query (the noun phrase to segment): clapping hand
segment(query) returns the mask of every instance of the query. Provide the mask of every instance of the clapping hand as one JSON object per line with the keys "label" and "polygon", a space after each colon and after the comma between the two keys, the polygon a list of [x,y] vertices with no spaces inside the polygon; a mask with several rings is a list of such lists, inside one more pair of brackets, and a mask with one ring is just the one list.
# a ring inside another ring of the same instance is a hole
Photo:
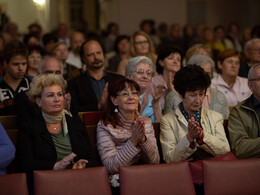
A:
{"label": "clapping hand", "polygon": [[188,132],[187,137],[190,143],[193,143],[194,140],[200,137],[203,133],[203,131],[198,122],[194,120],[193,116],[189,121],[188,124]]}
{"label": "clapping hand", "polygon": [[136,119],[136,120],[133,125],[132,131],[132,135],[131,139],[132,143],[136,146],[139,143],[143,144],[146,140],[145,133],[144,122],[140,119]]}

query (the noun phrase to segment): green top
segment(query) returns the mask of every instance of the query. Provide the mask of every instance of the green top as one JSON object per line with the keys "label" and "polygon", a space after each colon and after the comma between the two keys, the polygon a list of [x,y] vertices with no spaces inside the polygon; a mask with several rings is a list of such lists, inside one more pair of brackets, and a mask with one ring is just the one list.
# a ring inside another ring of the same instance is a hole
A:
{"label": "green top", "polygon": [[57,162],[61,160],[66,156],[72,153],[72,148],[71,146],[69,134],[67,133],[65,137],[62,130],[61,130],[57,133],[50,133],[56,149],[57,157]]}

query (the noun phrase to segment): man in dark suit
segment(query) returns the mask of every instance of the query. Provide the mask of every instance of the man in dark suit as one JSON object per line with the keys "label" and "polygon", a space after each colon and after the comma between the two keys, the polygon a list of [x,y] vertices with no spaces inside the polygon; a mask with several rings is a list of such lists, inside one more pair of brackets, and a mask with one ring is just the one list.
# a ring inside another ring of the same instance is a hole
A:
{"label": "man in dark suit", "polygon": [[108,84],[114,80],[114,79],[122,77],[122,76],[109,72],[105,71],[104,66],[104,62],[105,62],[103,50],[100,44],[95,40],[90,40],[84,42],[81,47],[80,54],[82,62],[86,65],[87,71],[83,74],[69,82],[68,89],[71,95],[72,99],[71,108],[75,111],[81,112],[86,111],[94,111],[103,110],[106,104],[108,94],[107,90],[108,88]]}

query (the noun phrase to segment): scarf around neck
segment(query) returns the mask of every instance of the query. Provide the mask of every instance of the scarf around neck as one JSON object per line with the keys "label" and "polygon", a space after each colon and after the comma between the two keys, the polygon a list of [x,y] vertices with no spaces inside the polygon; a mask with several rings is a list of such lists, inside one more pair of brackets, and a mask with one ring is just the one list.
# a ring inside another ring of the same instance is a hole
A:
{"label": "scarf around neck", "polygon": [[54,124],[59,123],[61,122],[62,124],[64,137],[65,136],[68,134],[68,130],[65,114],[70,114],[64,109],[60,112],[62,113],[58,116],[52,116],[47,114],[43,112],[42,111],[42,115],[46,123]]}

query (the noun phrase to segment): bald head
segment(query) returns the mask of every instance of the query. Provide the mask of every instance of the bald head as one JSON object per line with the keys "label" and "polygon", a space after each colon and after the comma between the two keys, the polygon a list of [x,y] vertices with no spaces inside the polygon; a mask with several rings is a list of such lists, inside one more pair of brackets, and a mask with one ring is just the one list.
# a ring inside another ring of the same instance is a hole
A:
{"label": "bald head", "polygon": [[85,40],[84,34],[78,31],[76,31],[72,33],[70,37],[70,45],[72,50],[74,54],[79,55],[80,49],[80,48],[82,44]]}
{"label": "bald head", "polygon": [[50,74],[48,73],[57,74],[61,74],[62,76],[63,72],[63,68],[62,63],[57,57],[53,56],[47,56],[43,58],[39,65],[39,73],[42,74]]}

